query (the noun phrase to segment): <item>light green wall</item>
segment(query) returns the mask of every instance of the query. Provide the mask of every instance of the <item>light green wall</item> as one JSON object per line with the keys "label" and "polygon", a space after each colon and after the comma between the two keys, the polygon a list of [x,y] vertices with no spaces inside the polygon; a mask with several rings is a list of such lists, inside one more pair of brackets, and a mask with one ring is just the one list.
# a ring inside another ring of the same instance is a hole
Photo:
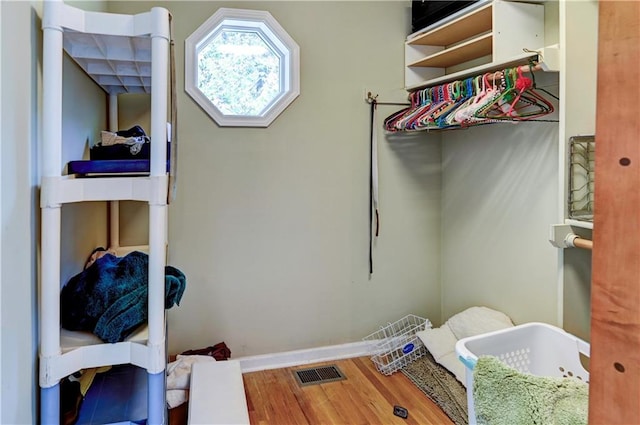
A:
{"label": "light green wall", "polygon": [[[0,6],[1,13],[2,105],[1,147],[0,164],[2,187],[0,206],[2,244],[0,248],[1,320],[1,385],[0,424],[30,424],[38,422],[38,364],[37,283],[39,251],[39,153],[38,145],[41,138],[42,59],[41,2],[1,1]],[[72,143],[65,143],[65,160],[76,155],[73,150],[83,151],[85,142],[105,125],[105,110],[104,95],[68,60],[64,61],[65,86],[63,112],[65,119],[63,127],[63,139]],[[104,206],[96,203],[82,206],[65,205],[63,222],[62,281],[79,271],[89,250],[97,243],[104,243]],[[77,4],[98,9],[99,2],[81,2]],[[83,238],[73,239],[67,236],[77,231]]]}
{"label": "light green wall", "polygon": [[[185,272],[189,283],[181,306],[169,311],[169,346],[173,352],[225,341],[236,357],[357,341],[382,325],[411,312],[440,320],[439,267],[439,143],[419,137],[386,142],[382,135],[380,120],[400,107],[379,107],[381,232],[374,250],[374,275],[368,274],[369,108],[363,97],[365,87],[380,94],[386,101],[404,101],[402,41],[409,30],[409,2],[161,2],[173,13],[175,30],[179,123],[178,197],[170,209],[169,262]],[[252,8],[269,11],[298,43],[301,50],[301,94],[268,129],[219,128],[184,91],[184,40],[220,7]],[[148,8],[149,4],[134,2],[110,2],[110,11],[128,14]]]}
{"label": "light green wall", "polygon": [[[562,223],[566,214],[566,152],[569,136],[594,134],[596,98],[597,41],[597,1],[545,2],[545,45],[558,43],[563,47],[559,73],[537,73],[537,85],[559,95],[555,115],[544,118],[559,119],[560,124],[524,123],[517,125],[488,126],[463,132],[448,132],[443,135],[443,196],[442,305],[443,319],[471,305],[482,304],[504,311],[517,322],[542,321],[563,326],[567,331],[589,341],[590,313],[591,252],[575,249],[557,250],[547,241],[551,224]],[[591,231],[575,228],[576,233],[591,239]]]}
{"label": "light green wall", "polygon": [[482,305],[505,312],[517,323],[539,321],[556,324],[558,295],[557,290],[558,263],[557,250],[548,241],[549,225],[560,220],[557,213],[558,185],[557,124],[537,123],[519,123],[479,127],[464,131],[449,132],[443,136],[443,244],[442,248],[443,268],[442,288],[443,294],[442,312],[445,318],[474,305]]}
{"label": "light green wall", "polygon": [[[65,56],[63,63],[63,124],[62,128],[63,142],[62,162],[64,166],[69,160],[88,159],[88,147],[99,138],[101,130],[107,128],[107,103],[105,94],[82,70],[77,64]],[[83,270],[85,261],[92,250],[98,246],[107,246],[107,234],[106,219],[107,210],[105,202],[83,202],[62,205],[61,242],[61,284],[65,283],[73,276]]]}
{"label": "light green wall", "polygon": [[[143,202],[131,201],[122,201],[120,204],[120,221],[119,234],[121,246],[126,246],[147,245],[149,234],[148,223],[148,204]],[[130,94],[119,96],[118,121],[118,129],[128,129],[136,125],[140,125],[146,132],[150,133],[150,96],[146,94]]]}
{"label": "light green wall", "polygon": [[[557,170],[553,125],[534,124],[534,130],[488,127],[453,133],[387,137],[381,132],[381,119],[399,108],[379,106],[379,132],[381,231],[374,249],[374,275],[368,276],[368,168],[369,108],[363,99],[364,88],[380,94],[381,100],[404,101],[402,42],[409,28],[409,2],[206,2],[109,2],[110,12],[134,13],[159,4],[173,12],[176,36],[180,155],[178,197],[170,208],[169,262],[187,273],[188,288],[181,306],[169,311],[169,340],[171,353],[225,340],[235,357],[356,341],[385,323],[411,312],[429,317],[435,323],[470,305],[485,304],[509,313],[517,322],[532,320],[554,321],[556,278],[547,266],[555,261],[555,250],[545,241],[549,224],[557,222],[557,190],[550,181]],[[2,93],[1,138],[0,248],[1,386],[0,423],[34,423],[37,416],[37,319],[36,298],[39,225],[37,145],[40,138],[41,59],[40,2],[1,2],[0,6],[2,71],[0,87]],[[256,8],[270,11],[301,47],[301,96],[267,129],[220,128],[184,93],[184,39],[220,7]],[[66,149],[84,150],[84,143],[106,125],[104,96],[68,61],[64,63],[68,87],[64,108]],[[103,204],[64,207],[63,233],[77,232],[84,238],[65,237],[63,280],[78,270],[90,248],[105,242]],[[136,101],[123,102],[122,123],[146,119],[136,115]],[[104,10],[106,2],[75,2],[85,9]],[[575,272],[580,283],[584,280],[581,266]],[[519,239],[531,240],[528,251]],[[133,207],[123,215],[140,213]]]}
{"label": "light green wall", "polygon": [[37,340],[36,307],[36,209],[37,201],[36,178],[36,147],[38,135],[37,116],[38,91],[37,87],[39,70],[37,60],[40,42],[37,26],[39,21],[31,5],[26,2],[0,2],[1,15],[2,109],[2,122],[0,148],[2,195],[0,214],[2,243],[1,272],[1,362],[1,423],[30,424],[36,421],[36,400],[33,396],[37,378],[36,367]]}
{"label": "light green wall", "polygon": [[[561,42],[565,47],[564,65],[566,70],[564,83],[566,94],[563,98],[564,123],[563,146],[568,150],[569,141],[572,136],[595,135],[596,112],[598,29],[598,2],[594,0],[588,0],[579,2],[566,2],[561,4],[560,11],[564,23]],[[563,316],[563,325],[566,330],[586,340],[590,340],[591,255],[591,251],[575,250],[564,250],[564,269],[563,292],[564,301]],[[575,228],[573,232],[592,240],[592,230]]]}

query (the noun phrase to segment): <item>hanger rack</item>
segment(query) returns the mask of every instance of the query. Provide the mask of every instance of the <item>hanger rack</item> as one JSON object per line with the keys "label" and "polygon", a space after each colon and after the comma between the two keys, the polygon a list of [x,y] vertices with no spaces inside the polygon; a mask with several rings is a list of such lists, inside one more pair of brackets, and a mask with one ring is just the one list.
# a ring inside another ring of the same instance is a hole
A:
{"label": "hanger rack", "polygon": [[[534,72],[544,70],[544,64],[531,61],[526,65],[519,65],[433,86],[412,91],[409,95],[411,105],[388,116],[384,122],[384,129],[389,132],[408,132],[428,130],[447,130],[491,123],[515,123],[523,121],[551,121],[538,119],[554,112],[555,108],[545,96],[558,97],[536,86]],[[369,95],[370,101],[376,103],[376,97]]]}

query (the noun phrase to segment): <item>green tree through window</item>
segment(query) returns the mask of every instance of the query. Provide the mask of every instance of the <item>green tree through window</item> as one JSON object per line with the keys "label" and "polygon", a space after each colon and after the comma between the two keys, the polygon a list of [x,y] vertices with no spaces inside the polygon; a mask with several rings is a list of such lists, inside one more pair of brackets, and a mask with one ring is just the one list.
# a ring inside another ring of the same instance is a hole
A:
{"label": "green tree through window", "polygon": [[185,45],[185,87],[187,92],[220,126],[268,126],[299,94],[299,47],[268,12],[251,10],[221,8],[187,39]]}
{"label": "green tree through window", "polygon": [[280,81],[280,64],[281,56],[256,32],[223,30],[213,40],[200,50],[198,57],[198,87],[224,115],[262,115],[263,111],[282,91]]}

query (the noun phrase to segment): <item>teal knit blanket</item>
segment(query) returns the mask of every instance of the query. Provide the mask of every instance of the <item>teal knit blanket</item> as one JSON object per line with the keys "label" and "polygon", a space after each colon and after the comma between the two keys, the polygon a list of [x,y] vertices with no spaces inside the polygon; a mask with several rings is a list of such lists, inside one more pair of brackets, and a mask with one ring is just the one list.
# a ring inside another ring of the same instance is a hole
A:
{"label": "teal knit blanket", "polygon": [[478,425],[570,425],[587,424],[588,406],[588,384],[573,378],[545,377],[522,373],[512,368],[493,356],[481,356],[478,360],[473,372],[474,383],[473,388],[474,406]]}
{"label": "teal knit blanket", "polygon": [[[107,254],[97,260],[88,268],[71,278],[61,291],[60,298],[60,314],[62,326],[66,329],[76,331],[91,331],[105,342],[114,343],[124,340],[133,330],[147,321],[148,309],[148,272],[149,262],[148,255],[142,252],[134,251],[123,257]],[[186,277],[181,271],[171,266],[165,266],[164,286],[165,310],[179,304],[186,286]]]}

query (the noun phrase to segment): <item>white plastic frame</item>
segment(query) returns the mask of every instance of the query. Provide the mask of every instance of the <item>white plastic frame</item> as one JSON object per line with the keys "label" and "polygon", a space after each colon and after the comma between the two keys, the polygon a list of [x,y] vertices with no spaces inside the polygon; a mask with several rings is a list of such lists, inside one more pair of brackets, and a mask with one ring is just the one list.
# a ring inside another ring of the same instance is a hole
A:
{"label": "white plastic frame", "polygon": [[[300,95],[300,57],[299,46],[280,25],[269,12],[253,10],[226,8],[221,8],[187,38],[185,42],[185,91],[221,126],[252,127],[267,127]],[[233,21],[233,27],[241,29],[254,29],[259,31],[272,43],[282,49],[284,54],[283,79],[284,91],[261,115],[252,116],[246,115],[227,115],[222,113],[202,92],[197,85],[197,62],[198,51],[202,45],[208,43],[214,33],[224,21]]]}

